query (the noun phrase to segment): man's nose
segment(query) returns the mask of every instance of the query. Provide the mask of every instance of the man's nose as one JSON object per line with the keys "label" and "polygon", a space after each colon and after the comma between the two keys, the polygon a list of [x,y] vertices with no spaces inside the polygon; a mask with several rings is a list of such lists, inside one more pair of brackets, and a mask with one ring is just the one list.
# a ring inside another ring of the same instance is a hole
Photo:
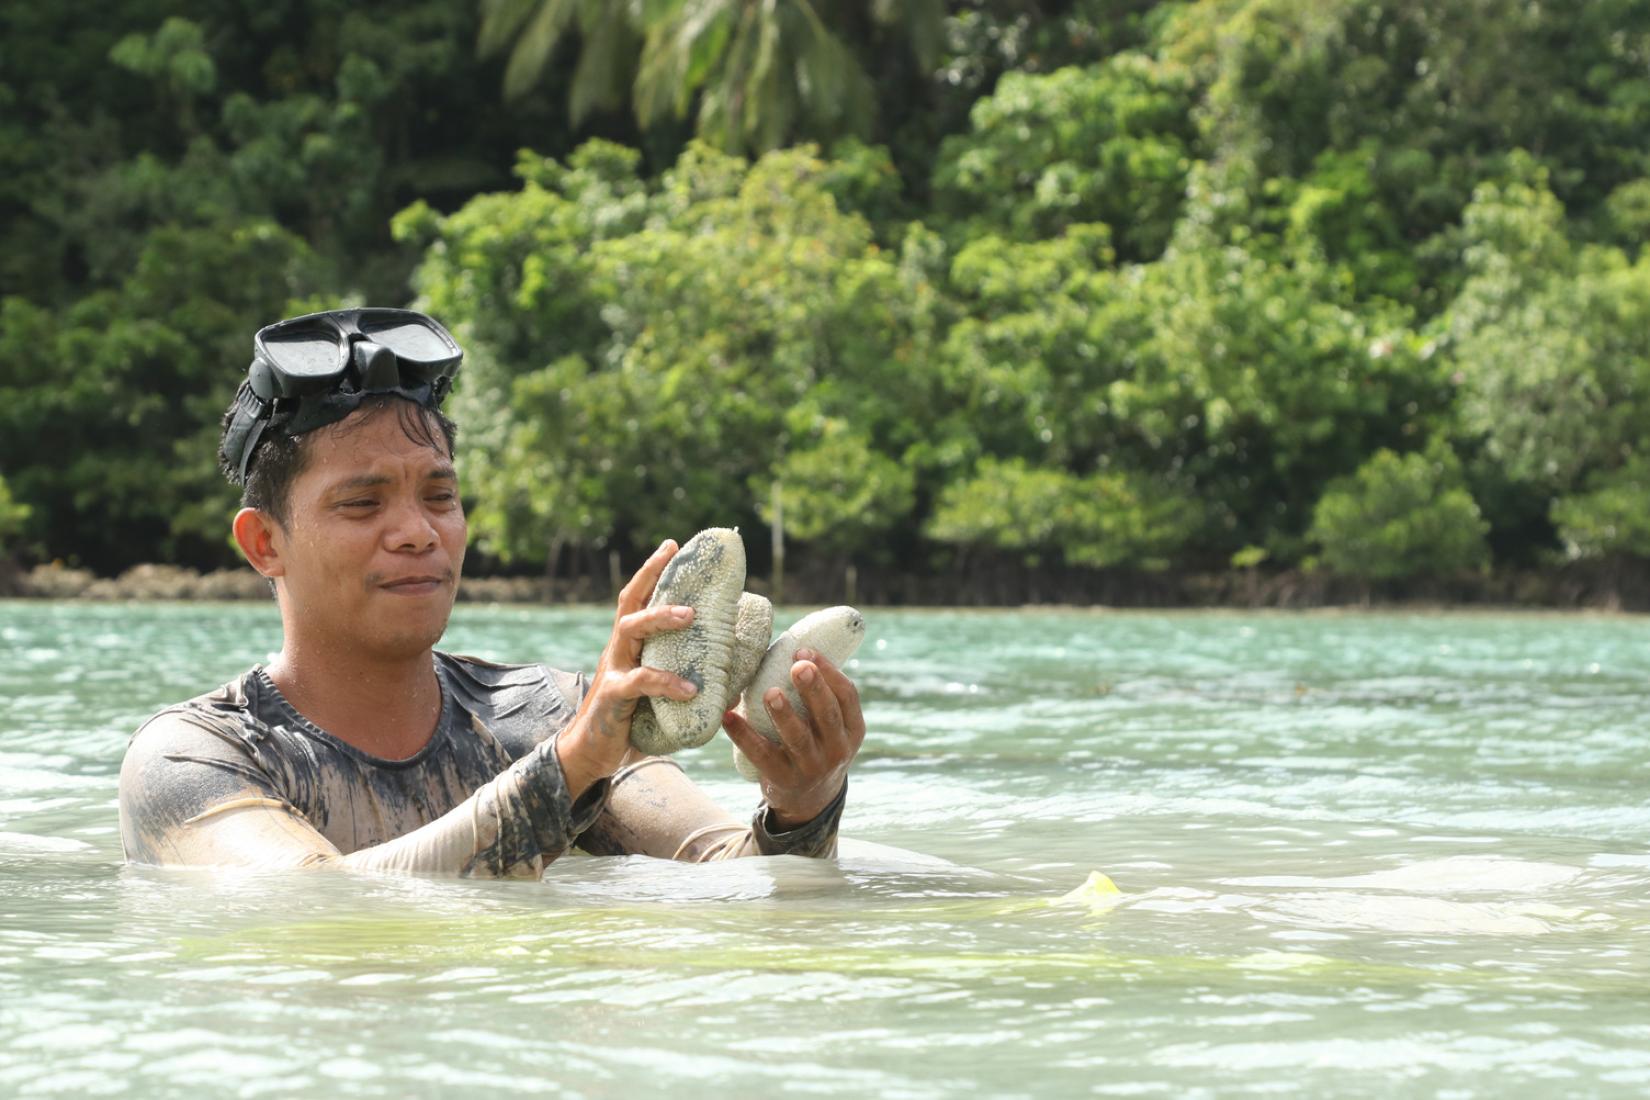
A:
{"label": "man's nose", "polygon": [[386,534],[386,542],[393,551],[423,552],[433,548],[439,542],[439,535],[427,511],[418,500],[402,500],[397,503],[392,512],[391,522]]}

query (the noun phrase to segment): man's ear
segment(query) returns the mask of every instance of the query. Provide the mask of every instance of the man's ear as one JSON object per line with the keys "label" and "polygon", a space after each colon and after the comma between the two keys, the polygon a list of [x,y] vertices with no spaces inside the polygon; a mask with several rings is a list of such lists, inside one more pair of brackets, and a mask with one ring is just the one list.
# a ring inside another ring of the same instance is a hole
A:
{"label": "man's ear", "polygon": [[242,508],[234,517],[232,529],[235,540],[252,567],[265,577],[272,578],[285,574],[284,562],[277,545],[276,536],[279,530],[276,521],[265,512],[252,508]]}

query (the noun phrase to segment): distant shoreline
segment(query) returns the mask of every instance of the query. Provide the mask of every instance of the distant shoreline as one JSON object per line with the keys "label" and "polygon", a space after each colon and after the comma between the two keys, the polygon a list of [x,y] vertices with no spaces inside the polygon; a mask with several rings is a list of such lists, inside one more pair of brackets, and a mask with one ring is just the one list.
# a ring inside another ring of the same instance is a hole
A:
{"label": "distant shoreline", "polygon": [[[1285,609],[1388,607],[1398,608],[1574,610],[1650,613],[1650,566],[1638,562],[1575,563],[1547,570],[1520,570],[1452,578],[1371,583],[1303,570],[1147,573],[1036,567],[997,562],[967,567],[940,575],[858,569],[852,576],[815,569],[787,577],[784,602],[801,606],[850,602],[866,606],[958,607],[1053,607]],[[100,601],[210,600],[269,600],[269,584],[248,568],[201,572],[185,567],[154,564],[136,566],[111,579],[55,563],[24,571],[0,562],[0,597]],[[460,602],[532,605],[606,605],[614,599],[610,579],[584,576],[568,578],[477,576],[464,578],[459,591]],[[750,578],[750,590],[772,595],[765,577]]]}

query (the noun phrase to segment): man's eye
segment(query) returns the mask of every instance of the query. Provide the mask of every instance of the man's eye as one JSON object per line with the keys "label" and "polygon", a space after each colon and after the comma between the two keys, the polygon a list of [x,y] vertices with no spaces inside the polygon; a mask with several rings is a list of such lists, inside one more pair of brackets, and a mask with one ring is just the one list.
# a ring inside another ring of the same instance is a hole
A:
{"label": "man's eye", "polygon": [[347,508],[369,508],[375,505],[377,501],[370,499],[356,499],[342,502],[341,506]]}

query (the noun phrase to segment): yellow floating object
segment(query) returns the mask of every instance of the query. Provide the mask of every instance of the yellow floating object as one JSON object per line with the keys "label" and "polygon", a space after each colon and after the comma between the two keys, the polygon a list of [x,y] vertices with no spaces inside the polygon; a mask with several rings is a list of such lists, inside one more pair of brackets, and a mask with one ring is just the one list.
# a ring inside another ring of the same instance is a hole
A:
{"label": "yellow floating object", "polygon": [[1085,906],[1096,911],[1108,908],[1118,903],[1122,897],[1122,892],[1108,876],[1098,871],[1091,871],[1084,883],[1056,900],[1056,904],[1076,904]]}

